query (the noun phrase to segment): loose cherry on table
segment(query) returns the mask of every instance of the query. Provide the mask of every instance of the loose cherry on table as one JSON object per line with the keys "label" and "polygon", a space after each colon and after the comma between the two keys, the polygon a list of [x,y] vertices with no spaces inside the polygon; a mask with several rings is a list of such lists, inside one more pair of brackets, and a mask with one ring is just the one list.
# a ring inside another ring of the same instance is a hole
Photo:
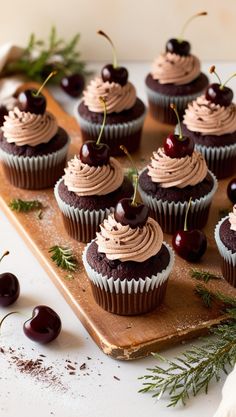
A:
{"label": "loose cherry on table", "polygon": [[230,80],[235,76],[236,76],[236,73],[230,76],[226,81],[226,82],[222,83],[220,78],[216,72],[215,69],[215,65],[211,66],[209,72],[215,74],[219,81],[219,83],[213,83],[209,85],[206,91],[205,95],[206,99],[215,104],[226,107],[230,105],[232,103],[233,97],[233,92],[230,88],[226,86],[226,83]]}
{"label": "loose cherry on table", "polygon": [[165,154],[171,158],[181,158],[187,156],[191,156],[193,152],[194,148],[194,143],[192,139],[186,136],[183,136],[182,132],[181,125],[178,113],[174,104],[171,104],[171,107],[174,111],[176,115],[178,122],[179,134],[169,134],[167,138],[165,139],[164,144],[164,148]]}
{"label": "loose cherry on table", "polygon": [[72,97],[76,98],[80,96],[85,86],[85,81],[83,75],[79,73],[72,73],[74,74],[66,75],[61,79],[60,83],[61,87],[66,93]]}
{"label": "loose cherry on table", "polygon": [[34,89],[27,89],[19,93],[18,98],[18,106],[21,111],[28,112],[36,114],[44,114],[44,113],[46,109],[46,99],[41,93],[42,90],[51,77],[55,75],[57,73],[54,71],[49,74],[49,75],[44,82],[40,87],[38,90]]}
{"label": "loose cherry on table", "polygon": [[110,150],[109,146],[103,143],[101,143],[101,140],[106,121],[106,104],[105,100],[101,97],[100,96],[100,100],[104,107],[104,114],[103,121],[99,135],[97,141],[88,141],[84,143],[81,147],[80,152],[80,159],[83,163],[88,164],[88,165],[97,167],[98,166],[107,165],[109,161],[110,155]]}
{"label": "loose cherry on table", "polygon": [[[16,276],[11,273],[7,272],[0,274],[0,306],[3,307],[9,306],[15,302],[19,296],[20,292],[20,287],[19,282]],[[8,255],[9,253],[7,250],[2,256],[0,259],[0,263],[3,258],[4,257]]]}
{"label": "loose cherry on table", "polygon": [[104,82],[114,82],[119,84],[123,86],[127,83],[128,77],[128,72],[126,68],[124,67],[119,67],[117,62],[117,58],[115,48],[113,43],[109,36],[101,30],[100,29],[97,33],[101,35],[107,39],[110,44],[112,48],[113,58],[113,63],[107,65],[102,68],[101,75]]}
{"label": "loose cherry on table", "polygon": [[42,344],[46,344],[50,342],[56,338],[59,334],[61,330],[61,319],[55,311],[49,307],[44,305],[34,307],[32,317],[24,323],[23,328],[25,335],[29,338],[34,341]]}
{"label": "loose cherry on table", "polygon": [[177,254],[184,259],[189,262],[195,262],[199,260],[203,256],[206,251],[207,247],[207,240],[206,235],[202,231],[197,229],[191,230],[187,230],[187,217],[191,202],[191,198],[190,200],[186,212],[185,216],[184,229],[178,231],[173,235],[172,242],[173,247]]}
{"label": "loose cherry on table", "polygon": [[121,145],[120,147],[130,160],[133,167],[136,172],[133,198],[125,198],[120,200],[117,204],[115,208],[114,215],[115,220],[123,225],[129,225],[131,228],[142,227],[144,226],[148,218],[149,212],[149,208],[143,204],[136,202],[138,183],[138,172],[136,168],[130,155],[125,146]]}
{"label": "loose cherry on table", "polygon": [[233,178],[229,183],[227,187],[227,193],[228,197],[233,204],[236,204],[236,178]]}
{"label": "loose cherry on table", "polygon": [[182,39],[185,30],[188,25],[191,21],[197,17],[207,15],[207,12],[201,12],[192,16],[188,19],[184,25],[180,35],[179,38],[172,38],[167,41],[166,46],[166,52],[174,53],[179,55],[182,56],[188,56],[190,53],[191,47],[189,42],[185,40]]}

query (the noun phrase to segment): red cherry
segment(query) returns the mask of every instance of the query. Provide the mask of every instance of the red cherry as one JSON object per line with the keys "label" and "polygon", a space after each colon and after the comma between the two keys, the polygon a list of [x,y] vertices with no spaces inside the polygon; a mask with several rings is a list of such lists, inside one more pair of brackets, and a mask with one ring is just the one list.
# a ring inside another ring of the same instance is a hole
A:
{"label": "red cherry", "polygon": [[105,82],[107,81],[111,83],[112,82],[120,84],[122,86],[123,86],[127,83],[128,77],[128,72],[126,68],[124,67],[118,67],[114,68],[112,64],[108,64],[102,68],[101,75],[104,82]]}
{"label": "red cherry", "polygon": [[45,112],[46,108],[46,101],[45,97],[41,94],[36,95],[38,90],[34,89],[28,89],[26,90],[21,92],[18,97],[18,106],[21,111],[28,112],[36,114],[42,114]]}
{"label": "red cherry", "polygon": [[95,167],[99,166],[106,165],[109,163],[110,154],[110,150],[109,146],[103,143],[96,144],[96,142],[94,141],[87,141],[81,146],[80,153],[80,160],[84,163]]}
{"label": "red cherry", "polygon": [[19,296],[20,292],[20,287],[19,282],[16,276],[11,273],[8,272],[0,274],[0,306],[3,307],[9,306],[15,302]]}
{"label": "red cherry", "polygon": [[236,178],[233,178],[229,183],[227,187],[227,193],[228,197],[233,204],[236,204]]}
{"label": "red cherry", "polygon": [[146,224],[148,218],[149,212],[149,211],[148,207],[143,204],[139,203],[133,204],[133,203],[132,199],[126,198],[120,200],[117,204],[115,208],[114,216],[115,220],[123,225],[129,225],[131,228],[142,227]]}
{"label": "red cherry", "polygon": [[44,344],[48,343],[55,339],[59,334],[61,330],[61,322],[60,318],[57,313],[48,306],[41,305],[34,308],[32,317],[24,323],[23,328],[25,335],[30,338],[30,339],[39,343]]}
{"label": "red cherry", "polygon": [[181,158],[187,156],[191,156],[193,152],[194,148],[194,143],[192,139],[188,137],[184,136],[180,139],[181,138],[177,135],[173,134],[169,134],[164,143],[164,148],[165,154],[171,158]]}
{"label": "red cherry", "polygon": [[215,104],[226,107],[230,105],[232,103],[233,97],[233,91],[229,88],[225,86],[223,86],[217,83],[214,83],[209,85],[206,91],[205,95],[206,99],[210,101]]}
{"label": "red cherry", "polygon": [[166,44],[166,52],[174,53],[181,56],[186,56],[190,54],[190,51],[191,47],[189,42],[184,40],[179,40],[175,38],[171,38],[173,39],[169,39]]}
{"label": "red cherry", "polygon": [[83,90],[85,85],[85,81],[83,75],[79,73],[75,73],[70,75],[62,77],[60,84],[63,90],[69,95],[76,98],[80,96]]}
{"label": "red cherry", "polygon": [[195,229],[196,230],[186,231],[182,230],[176,232],[173,236],[172,240],[172,244],[177,254],[181,257],[189,262],[196,262],[202,257],[205,252],[207,248],[207,242],[206,235],[201,230]]}

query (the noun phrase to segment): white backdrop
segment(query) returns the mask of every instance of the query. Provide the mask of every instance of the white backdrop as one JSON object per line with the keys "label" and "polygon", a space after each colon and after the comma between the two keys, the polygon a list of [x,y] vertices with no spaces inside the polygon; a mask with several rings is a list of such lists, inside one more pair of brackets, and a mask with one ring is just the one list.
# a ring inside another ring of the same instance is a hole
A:
{"label": "white backdrop", "polygon": [[164,47],[165,42],[169,37],[178,36],[183,24],[187,18],[198,11],[207,10],[210,16],[199,18],[187,29],[186,36],[193,44],[193,52],[203,59],[212,61],[217,60],[236,60],[235,40],[236,36],[236,0],[95,0],[12,0],[8,2],[2,0],[1,4],[0,43],[11,40],[25,45],[31,32],[35,33],[41,37],[47,37],[51,25],[55,24],[59,32],[63,37],[68,38],[77,32],[81,33],[82,37],[80,47],[85,60],[108,60],[111,56],[108,43],[96,34],[97,29],[102,29],[109,33],[117,47],[118,55],[121,60],[152,60]]}

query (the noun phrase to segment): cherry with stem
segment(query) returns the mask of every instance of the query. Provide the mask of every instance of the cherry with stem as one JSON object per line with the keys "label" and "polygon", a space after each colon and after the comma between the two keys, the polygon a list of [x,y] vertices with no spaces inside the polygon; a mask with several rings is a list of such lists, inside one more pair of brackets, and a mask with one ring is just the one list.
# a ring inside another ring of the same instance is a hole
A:
{"label": "cherry with stem", "polygon": [[[9,306],[15,302],[19,296],[20,292],[20,287],[19,282],[16,276],[9,272],[5,272],[5,273],[0,274],[0,306],[3,307]],[[2,261],[4,257],[9,255],[10,251],[5,251],[1,257],[0,258],[0,262]]]}
{"label": "cherry with stem", "polygon": [[213,83],[209,85],[206,91],[205,95],[206,99],[215,104],[226,107],[230,105],[232,103],[233,97],[233,90],[226,86],[226,85],[232,78],[236,76],[236,73],[232,74],[223,84],[218,74],[215,69],[215,65],[212,65],[209,70],[210,73],[215,75],[219,82],[220,83]]}

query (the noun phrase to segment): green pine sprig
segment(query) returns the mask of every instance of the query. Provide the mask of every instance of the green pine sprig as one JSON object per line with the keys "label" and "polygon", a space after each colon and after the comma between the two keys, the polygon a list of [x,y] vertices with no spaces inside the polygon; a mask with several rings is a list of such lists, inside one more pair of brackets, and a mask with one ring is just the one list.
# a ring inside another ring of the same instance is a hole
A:
{"label": "green pine sprig", "polygon": [[191,277],[196,279],[197,280],[203,281],[206,283],[207,283],[211,280],[217,280],[222,279],[222,277],[216,274],[214,274],[208,271],[200,270],[200,271],[196,269],[192,268],[191,267],[190,272]]}
{"label": "green pine sprig", "polygon": [[36,210],[41,210],[43,207],[42,203],[40,201],[36,200],[26,201],[27,200],[18,199],[14,199],[10,201],[9,206],[12,211],[23,212],[25,213]]}
{"label": "green pine sprig", "polygon": [[228,317],[226,322],[217,326],[210,330],[215,339],[207,341],[203,346],[193,346],[172,361],[163,358],[157,354],[153,354],[156,359],[164,361],[165,365],[164,367],[156,365],[154,368],[147,368],[148,374],[144,375],[140,379],[144,380],[143,387],[139,392],[145,393],[152,392],[154,397],[160,399],[165,393],[170,397],[169,407],[175,406],[179,403],[185,405],[191,395],[195,396],[202,391],[208,392],[209,385],[212,380],[219,381],[223,372],[227,374],[229,369],[233,367],[236,362],[236,297],[232,297],[218,292],[212,292],[202,285],[197,285],[195,291],[200,298],[209,309],[214,301],[222,303],[222,312],[227,313]]}
{"label": "green pine sprig", "polygon": [[58,73],[50,79],[50,82],[59,83],[62,77],[65,75],[73,73],[80,73],[86,75],[85,64],[81,59],[77,46],[80,39],[80,34],[78,33],[73,36],[72,39],[67,42],[58,36],[56,29],[53,25],[49,34],[48,41],[45,41],[41,39],[37,39],[35,35],[31,34],[27,45],[23,52],[22,56],[17,60],[10,62],[5,66],[3,75],[7,76],[15,74],[23,74],[28,78],[35,81],[40,82],[44,81],[47,76],[54,70]]}
{"label": "green pine sprig", "polygon": [[71,249],[67,247],[64,247],[56,245],[49,249],[49,253],[52,253],[51,258],[56,264],[56,265],[64,270],[71,271],[75,271],[75,270],[77,266],[77,261],[73,254]]}

